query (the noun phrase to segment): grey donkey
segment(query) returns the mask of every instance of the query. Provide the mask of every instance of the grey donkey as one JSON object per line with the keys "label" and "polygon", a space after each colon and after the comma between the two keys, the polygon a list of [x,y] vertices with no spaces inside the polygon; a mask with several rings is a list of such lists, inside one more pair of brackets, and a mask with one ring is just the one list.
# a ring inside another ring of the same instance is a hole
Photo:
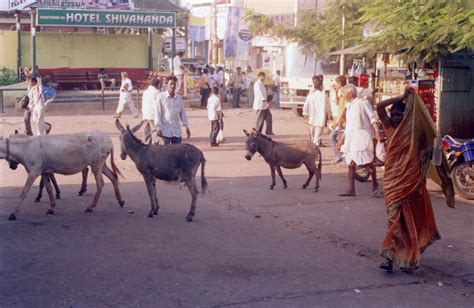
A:
{"label": "grey donkey", "polygon": [[[244,133],[247,137],[246,144],[246,153],[245,158],[250,161],[256,152],[261,155],[270,167],[272,180],[270,190],[273,190],[275,186],[275,168],[282,180],[284,190],[288,187],[287,182],[283,175],[281,168],[294,169],[299,167],[304,164],[309,172],[309,177],[301,187],[305,190],[312,180],[314,174],[316,179],[314,192],[318,192],[319,186],[319,182],[321,178],[322,162],[321,152],[319,148],[310,141],[304,141],[288,143],[283,143],[275,141],[268,137],[258,132],[254,128],[251,134],[244,129]],[[318,166],[315,162],[319,159]]]}
{"label": "grey donkey", "polygon": [[190,144],[151,145],[145,144],[133,134],[141,128],[143,122],[131,129],[127,126],[125,129],[117,118],[116,123],[116,128],[120,131],[121,157],[124,161],[129,155],[138,170],[144,178],[148,192],[151,204],[151,209],[147,217],[158,215],[159,205],[156,190],[156,179],[167,181],[177,181],[184,182],[190,191],[192,198],[190,210],[186,218],[188,222],[192,221],[196,211],[196,206],[198,191],[195,178],[199,165],[201,165],[201,186],[203,194],[207,188],[207,182],[205,176],[205,159],[203,153],[197,148]]}

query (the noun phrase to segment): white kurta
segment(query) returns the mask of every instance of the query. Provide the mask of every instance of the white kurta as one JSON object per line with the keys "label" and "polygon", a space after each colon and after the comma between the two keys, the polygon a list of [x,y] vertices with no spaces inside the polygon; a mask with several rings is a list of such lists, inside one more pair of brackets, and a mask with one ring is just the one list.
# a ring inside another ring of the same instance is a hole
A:
{"label": "white kurta", "polygon": [[256,110],[265,110],[269,108],[269,105],[266,100],[267,100],[266,91],[265,87],[262,81],[261,80],[257,80],[254,85],[254,96],[253,109]]}
{"label": "white kurta", "polygon": [[303,115],[308,117],[308,123],[313,126],[323,127],[325,123],[326,117],[331,115],[331,109],[330,111],[329,101],[326,95],[322,91],[316,90],[308,95],[305,102],[303,109]]}
{"label": "white kurta", "polygon": [[346,163],[349,164],[353,161],[358,165],[365,165],[371,163],[374,158],[374,152],[372,130],[372,124],[376,123],[377,119],[374,115],[370,104],[366,99],[356,98],[347,104],[346,117],[345,138],[345,142],[342,148],[342,152],[346,153]]}

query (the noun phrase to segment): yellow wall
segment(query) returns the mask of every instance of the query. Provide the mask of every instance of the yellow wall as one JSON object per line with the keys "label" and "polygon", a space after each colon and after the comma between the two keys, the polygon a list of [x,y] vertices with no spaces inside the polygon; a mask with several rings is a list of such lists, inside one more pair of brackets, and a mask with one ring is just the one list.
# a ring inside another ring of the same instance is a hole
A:
{"label": "yellow wall", "polygon": [[[114,68],[148,68],[147,43],[147,35],[121,35],[105,34],[99,35],[91,33],[37,33],[36,46],[37,44],[37,55],[36,59],[37,65],[41,68],[49,69],[65,67],[72,68],[97,68],[101,67]],[[15,31],[0,31],[0,67],[7,67],[15,70],[16,64],[16,52],[17,40]],[[29,32],[23,32],[21,41],[22,55],[22,67],[31,66],[31,41]],[[161,38],[155,34],[153,37],[153,64],[155,69],[158,62],[158,57],[161,53]]]}

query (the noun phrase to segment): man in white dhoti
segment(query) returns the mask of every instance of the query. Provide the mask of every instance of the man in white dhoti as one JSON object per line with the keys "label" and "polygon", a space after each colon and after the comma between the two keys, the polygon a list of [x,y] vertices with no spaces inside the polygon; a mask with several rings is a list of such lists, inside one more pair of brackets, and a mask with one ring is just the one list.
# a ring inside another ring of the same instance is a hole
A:
{"label": "man in white dhoti", "polygon": [[[372,127],[378,132],[376,124],[377,120],[373,113],[371,105],[366,99],[358,98],[356,86],[349,84],[342,89],[347,102],[346,117],[346,125],[343,137],[337,146],[345,153],[346,164],[348,165],[348,182],[349,186],[348,190],[338,195],[341,196],[355,196],[355,173],[357,166],[363,166],[368,165],[372,178],[373,197],[377,196],[378,183],[376,176],[376,169],[373,163],[374,157],[374,151]],[[382,139],[378,133],[377,139]]]}
{"label": "man in white dhoti", "polygon": [[122,79],[121,83],[119,101],[116,112],[115,118],[120,118],[126,104],[128,104],[129,107],[134,117],[136,118],[139,116],[139,112],[136,107],[132,98],[132,93],[133,87],[132,82],[128,77],[128,73],[126,72],[122,72],[121,75]]}
{"label": "man in white dhoti", "polygon": [[322,80],[315,76],[313,78],[314,90],[307,97],[303,109],[303,115],[305,120],[307,120],[310,125],[311,133],[312,137],[312,141],[315,145],[320,146],[322,145],[322,136],[323,128],[325,124],[327,118],[332,119],[331,111],[328,98],[323,91],[323,87]]}

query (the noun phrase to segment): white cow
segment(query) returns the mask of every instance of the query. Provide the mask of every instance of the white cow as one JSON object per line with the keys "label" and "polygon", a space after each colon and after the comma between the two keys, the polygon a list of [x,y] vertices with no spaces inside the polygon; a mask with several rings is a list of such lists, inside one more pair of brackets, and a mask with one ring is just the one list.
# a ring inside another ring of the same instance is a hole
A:
{"label": "white cow", "polygon": [[[91,205],[87,207],[86,212],[90,212],[96,206],[104,184],[102,172],[110,179],[114,186],[115,194],[120,206],[124,205],[118,186],[118,175],[121,175],[113,160],[113,146],[111,138],[103,131],[93,131],[89,132],[63,135],[45,135],[29,137],[0,138],[0,159],[13,160],[23,165],[28,173],[28,177],[21,193],[19,202],[9,217],[10,220],[15,220],[20,211],[25,198],[36,178],[41,175],[45,183],[51,206],[46,214],[54,214],[54,208],[56,204],[49,179],[49,175],[53,173],[68,175],[78,173],[90,166],[97,184],[97,189]],[[106,164],[106,159],[110,154],[112,171]]]}

